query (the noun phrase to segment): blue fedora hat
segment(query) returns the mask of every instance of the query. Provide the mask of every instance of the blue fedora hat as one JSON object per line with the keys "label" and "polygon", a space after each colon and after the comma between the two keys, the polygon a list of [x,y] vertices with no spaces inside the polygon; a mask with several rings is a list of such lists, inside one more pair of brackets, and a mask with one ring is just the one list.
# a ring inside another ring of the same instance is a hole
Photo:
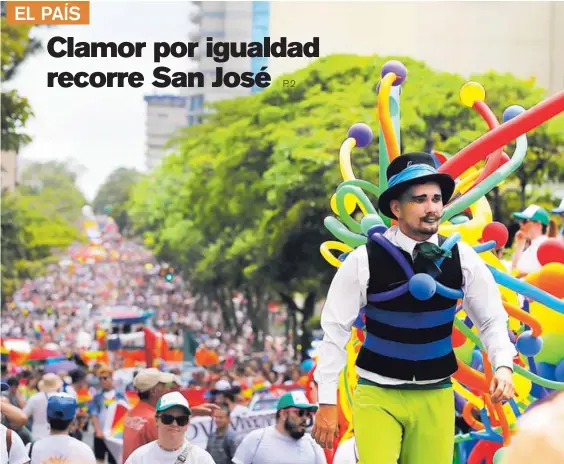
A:
{"label": "blue fedora hat", "polygon": [[388,188],[379,196],[378,207],[380,212],[389,218],[396,219],[390,208],[390,202],[397,198],[411,186],[429,183],[436,183],[440,186],[443,204],[446,204],[451,198],[455,188],[455,181],[450,175],[438,172],[436,166],[435,160],[432,155],[425,153],[408,153],[395,158],[390,164],[387,169],[386,174],[388,182]]}

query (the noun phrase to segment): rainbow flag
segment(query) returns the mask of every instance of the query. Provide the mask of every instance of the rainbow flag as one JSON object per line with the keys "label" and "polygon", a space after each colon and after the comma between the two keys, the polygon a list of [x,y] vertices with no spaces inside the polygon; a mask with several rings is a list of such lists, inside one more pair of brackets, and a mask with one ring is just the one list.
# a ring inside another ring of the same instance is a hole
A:
{"label": "rainbow flag", "polygon": [[86,407],[87,407],[88,403],[93,399],[92,395],[90,393],[88,388],[83,388],[83,389],[76,390],[78,407],[82,409]]}
{"label": "rainbow flag", "polygon": [[126,415],[129,409],[125,406],[119,403],[117,403],[111,426],[111,437],[118,439],[123,439],[124,424]]}
{"label": "rainbow flag", "polygon": [[126,392],[127,399],[131,408],[134,408],[137,404],[139,401],[139,397],[136,391],[128,390]]}
{"label": "rainbow flag", "polygon": [[0,352],[1,358],[0,360],[3,365],[7,365],[9,358],[9,350],[2,344],[0,348]]}

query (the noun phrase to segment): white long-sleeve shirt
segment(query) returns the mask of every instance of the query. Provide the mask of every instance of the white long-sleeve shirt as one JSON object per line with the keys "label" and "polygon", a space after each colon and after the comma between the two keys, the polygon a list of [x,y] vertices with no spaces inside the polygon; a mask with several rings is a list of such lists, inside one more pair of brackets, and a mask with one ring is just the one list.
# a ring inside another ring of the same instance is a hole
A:
{"label": "white long-sleeve shirt", "polygon": [[[346,363],[347,358],[346,347],[351,335],[351,328],[358,316],[360,309],[367,305],[367,289],[370,276],[368,255],[366,246],[360,246],[349,254],[337,271],[331,284],[321,316],[321,325],[324,332],[324,337],[318,349],[319,357],[314,376],[318,384],[319,404],[336,404],[339,375]],[[502,303],[500,292],[490,271],[472,247],[460,241],[458,245],[463,278],[462,289],[464,293],[463,305],[467,314],[478,329],[480,338],[495,369],[504,366],[513,369],[513,359],[517,353],[509,338],[507,329],[508,317]],[[357,367],[357,372],[360,377],[382,385],[419,384],[428,384],[437,382],[443,379],[420,381],[407,381],[385,377]],[[417,242],[403,234],[397,226],[393,226],[383,235],[393,244],[401,248],[412,256]],[[428,241],[438,245],[438,235],[434,235]]]}

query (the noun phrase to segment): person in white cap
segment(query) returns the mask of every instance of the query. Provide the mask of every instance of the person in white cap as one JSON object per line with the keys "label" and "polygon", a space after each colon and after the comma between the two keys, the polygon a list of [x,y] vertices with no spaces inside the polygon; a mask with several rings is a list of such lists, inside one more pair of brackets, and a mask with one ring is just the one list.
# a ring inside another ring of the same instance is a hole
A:
{"label": "person in white cap", "polygon": [[49,436],[50,429],[47,419],[47,404],[49,396],[60,391],[63,385],[62,379],[54,373],[46,373],[38,384],[39,392],[32,396],[24,407],[24,413],[33,420],[31,432],[34,440],[38,440]]}
{"label": "person in white cap", "polygon": [[552,214],[559,215],[562,219],[562,226],[559,232],[559,234],[560,238],[564,239],[564,198],[562,198],[562,200],[559,206],[551,211]]}
{"label": "person in white cap", "polygon": [[136,449],[157,439],[158,436],[155,419],[155,408],[158,401],[163,395],[180,387],[181,383],[178,377],[169,373],[164,373],[155,368],[150,368],[140,371],[134,378],[133,384],[138,394],[140,401],[135,407],[128,411],[124,421],[123,443],[122,456],[122,462],[126,461],[130,454]]}
{"label": "person in white cap", "polygon": [[255,430],[247,434],[237,449],[232,461],[235,464],[326,464],[327,460],[322,449],[306,431],[312,420],[313,414],[318,410],[318,406],[309,402],[303,391],[292,391],[281,396],[277,405],[276,424],[272,426]]}
{"label": "person in white cap", "polygon": [[524,211],[512,213],[514,217],[520,221],[520,228],[515,237],[515,250],[512,262],[512,268],[518,278],[524,277],[530,273],[539,271],[542,267],[537,257],[537,252],[541,244],[548,239],[547,230],[550,223],[550,214],[543,208],[534,204],[527,207]]}
{"label": "person in white cap", "polygon": [[214,395],[215,400],[214,402],[219,405],[223,404],[227,405],[230,411],[230,417],[235,417],[248,414],[249,410],[247,407],[236,403],[235,396],[241,389],[237,387],[232,387],[228,380],[223,380],[216,381],[215,388],[211,390],[211,394]]}
{"label": "person in white cap", "polygon": [[215,464],[214,460],[207,451],[189,442],[185,437],[189,424],[191,412],[187,399],[179,392],[171,392],[162,396],[156,406],[156,413],[155,417],[158,434],[158,439],[135,450],[124,463],[126,464]]}

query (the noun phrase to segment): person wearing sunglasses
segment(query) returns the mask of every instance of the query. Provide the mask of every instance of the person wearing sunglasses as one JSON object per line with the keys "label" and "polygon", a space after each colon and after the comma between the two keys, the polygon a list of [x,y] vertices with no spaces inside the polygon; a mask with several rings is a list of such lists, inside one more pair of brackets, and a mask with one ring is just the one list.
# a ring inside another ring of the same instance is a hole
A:
{"label": "person wearing sunglasses", "polygon": [[110,367],[102,367],[97,372],[97,376],[99,380],[100,389],[94,396],[90,404],[88,412],[91,416],[95,432],[94,441],[94,452],[98,463],[103,464],[107,456],[109,464],[116,464],[117,461],[108,448],[104,439],[104,435],[103,431],[105,426],[108,408],[113,402],[122,401],[129,403],[124,390],[114,388],[113,371]]}
{"label": "person wearing sunglasses", "polygon": [[125,464],[216,464],[208,452],[201,448],[190,443],[185,437],[190,422],[191,410],[185,397],[179,392],[171,392],[162,396],[157,403],[155,419],[158,435],[158,439],[138,448],[126,459]]}
{"label": "person wearing sunglasses", "polygon": [[309,402],[303,391],[294,391],[284,394],[278,401],[275,425],[250,432],[239,445],[233,458],[233,464],[326,464],[327,462],[323,449],[314,441],[310,434],[305,432],[311,425],[313,418],[313,414],[319,408]]}
{"label": "person wearing sunglasses", "polygon": [[512,272],[519,278],[524,277],[530,273],[539,271],[542,266],[538,260],[537,256],[537,252],[541,244],[548,239],[547,232],[551,222],[549,213],[543,208],[534,204],[527,207],[524,211],[513,213],[513,217],[520,221],[520,229],[515,236],[515,250],[512,261]]}

